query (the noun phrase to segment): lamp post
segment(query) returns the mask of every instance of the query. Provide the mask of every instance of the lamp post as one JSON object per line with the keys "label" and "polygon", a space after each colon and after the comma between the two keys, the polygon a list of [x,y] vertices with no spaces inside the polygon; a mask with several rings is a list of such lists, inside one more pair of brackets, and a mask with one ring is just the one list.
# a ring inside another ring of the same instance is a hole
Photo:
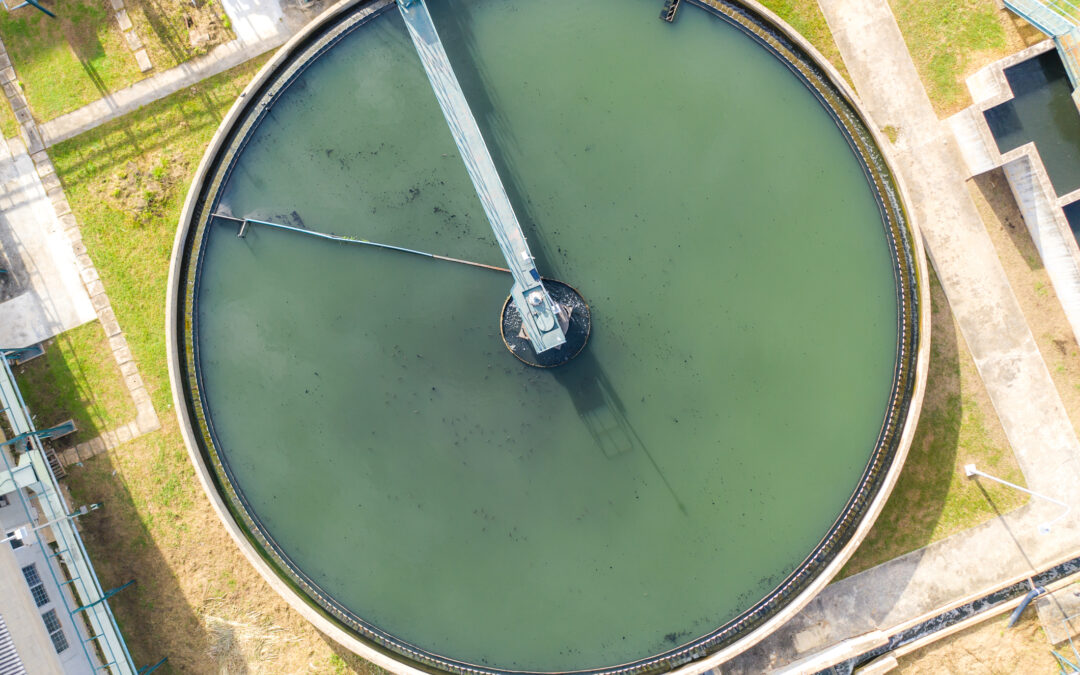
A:
{"label": "lamp post", "polygon": [[101,507],[101,503],[92,503],[94,504],[84,505],[75,511],[59,518],[39,524],[31,528],[24,526],[15,529],[10,536],[0,540],[1,543],[17,540],[21,541],[28,545],[29,535],[45,527],[69,520],[75,519]]}
{"label": "lamp post", "polygon": [[1071,506],[1061,501],[1033,491],[1013,483],[988,474],[977,469],[975,464],[966,464],[964,467],[965,475],[969,478],[979,476],[999,483],[1033,496],[1052,503],[1064,508],[1064,511],[1049,521],[1038,525],[1038,531],[1042,534],[1048,534],[1051,529],[1051,525],[1055,522],[1066,516],[1071,510]]}
{"label": "lamp post", "polygon": [[28,538],[29,532],[26,527],[18,527],[6,538],[0,539],[0,543],[6,543],[15,540],[24,541]]}

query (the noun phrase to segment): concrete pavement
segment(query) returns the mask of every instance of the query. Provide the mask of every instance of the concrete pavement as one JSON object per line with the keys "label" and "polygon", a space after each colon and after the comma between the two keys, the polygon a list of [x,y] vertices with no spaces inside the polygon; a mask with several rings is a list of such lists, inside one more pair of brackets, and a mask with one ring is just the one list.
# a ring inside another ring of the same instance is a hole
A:
{"label": "concrete pavement", "polygon": [[14,348],[32,345],[98,318],[76,266],[76,256],[32,160],[20,140],[13,139],[7,144],[0,142],[0,254],[9,273],[0,282],[3,286],[0,307],[0,348]]}

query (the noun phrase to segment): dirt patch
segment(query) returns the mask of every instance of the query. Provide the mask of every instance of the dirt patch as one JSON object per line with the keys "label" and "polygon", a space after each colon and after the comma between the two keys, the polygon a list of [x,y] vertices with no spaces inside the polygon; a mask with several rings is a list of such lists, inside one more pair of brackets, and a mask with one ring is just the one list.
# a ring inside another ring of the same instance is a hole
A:
{"label": "dirt patch", "polygon": [[219,1],[215,0],[126,0],[125,4],[136,31],[143,40],[155,69],[159,71],[170,68],[209,51],[214,46],[230,41],[234,38],[229,21]]}
{"label": "dirt patch", "polygon": [[139,667],[169,656],[167,672],[210,673],[356,673],[382,675],[382,670],[348,653],[325,637],[269,588],[231,540],[204,495],[188,459],[173,414],[163,414],[163,429],[72,468],[67,480],[76,503],[102,502],[105,506],[81,523],[85,540],[103,586],[111,587],[135,577],[138,583],[110,600],[136,663]]}
{"label": "dirt patch", "polygon": [[1057,675],[1058,671],[1055,660],[1050,653],[1051,649],[1033,608],[1029,608],[1019,623],[1011,629],[1007,628],[1008,615],[999,616],[943,639],[900,659],[898,673],[905,675],[938,675],[942,673],[964,673],[970,675],[1012,674],[1016,673]]}
{"label": "dirt patch", "polygon": [[183,156],[178,154],[171,155],[164,152],[152,152],[141,156],[131,161],[108,177],[105,183],[104,201],[114,208],[134,215],[139,223],[145,225],[154,217],[162,216],[173,191],[179,187],[190,172]]}

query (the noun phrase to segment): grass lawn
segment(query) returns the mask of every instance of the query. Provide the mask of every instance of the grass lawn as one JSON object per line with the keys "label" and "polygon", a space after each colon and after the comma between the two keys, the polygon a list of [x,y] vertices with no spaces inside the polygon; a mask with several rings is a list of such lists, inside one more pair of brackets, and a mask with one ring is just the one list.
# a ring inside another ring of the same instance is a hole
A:
{"label": "grass lawn", "polygon": [[210,48],[234,38],[227,18],[219,0],[124,0],[136,32],[144,42],[155,71],[165,70],[206,52]]}
{"label": "grass lawn", "polygon": [[848,74],[824,17],[816,0],[760,0],[762,4],[775,13],[794,28],[810,42],[847,78]]}
{"label": "grass lawn", "polygon": [[17,378],[27,404],[34,414],[36,427],[41,428],[50,427],[73,417],[78,429],[71,442],[82,442],[134,419],[136,412],[100,322],[94,321],[69,331],[47,342],[45,355],[29,362],[16,370]]}
{"label": "grass lawn", "polygon": [[120,30],[108,0],[51,0],[46,4],[59,18],[52,19],[32,8],[0,13],[0,32],[21,82],[31,109],[40,123],[73,110],[155,73],[168,69],[206,52],[209,48],[234,38],[218,0],[128,0],[125,4],[128,15],[154,66],[146,75],[138,69],[135,59]]}
{"label": "grass lawn", "polygon": [[244,558],[217,519],[196,478],[171,408],[164,339],[164,309],[169,257],[179,215],[193,171],[225,112],[264,60],[262,58],[211,79],[53,148],[51,154],[82,232],[161,419],[163,428],[71,469],[66,480],[76,502],[102,502],[106,507],[82,522],[86,542],[104,586],[109,587],[137,577],[138,583],[110,600],[138,666],[169,656],[169,663],[160,672],[378,673],[378,669],[345,651],[316,631],[272,591]]}
{"label": "grass lawn", "polygon": [[868,536],[842,571],[840,577],[848,576],[909,552],[995,517],[997,511],[1005,513],[1023,504],[1027,499],[1022,493],[988,481],[974,482],[964,477],[962,465],[974,462],[983,471],[1021,485],[1025,483],[970,354],[960,334],[936,276],[931,272],[932,340],[927,389],[919,423],[902,473],[890,497]]}
{"label": "grass lawn", "polygon": [[5,138],[11,138],[19,134],[20,129],[10,104],[5,97],[0,96],[0,134]]}
{"label": "grass lawn", "polygon": [[1044,39],[1041,33],[1003,8],[994,0],[890,0],[891,7],[931,101],[940,116],[947,116],[970,104],[965,81],[970,74],[989,63]]}
{"label": "grass lawn", "polygon": [[149,105],[128,116],[99,127],[52,148],[50,154],[81,227],[83,240],[100,274],[158,412],[171,407],[164,336],[166,284],[173,237],[191,177],[208,142],[229,107],[261,64],[262,58]]}
{"label": "grass lawn", "polygon": [[110,92],[128,85],[142,77],[132,53],[125,43],[107,2],[91,0],[57,0],[47,5],[59,18],[53,19],[30,7],[8,12],[0,12],[0,31],[33,113],[39,121],[44,121],[75,109]]}

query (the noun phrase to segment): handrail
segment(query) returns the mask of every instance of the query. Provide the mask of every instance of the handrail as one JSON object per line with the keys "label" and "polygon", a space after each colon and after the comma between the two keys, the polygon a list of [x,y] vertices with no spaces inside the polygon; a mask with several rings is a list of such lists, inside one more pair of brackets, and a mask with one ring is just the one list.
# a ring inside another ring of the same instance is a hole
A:
{"label": "handrail", "polygon": [[[0,358],[0,402],[15,434],[28,441],[26,452],[37,480],[38,507],[47,523],[60,549],[55,558],[71,570],[71,587],[83,601],[101,599],[103,593],[79,533],[69,519],[70,510],[60,490],[15,379],[6,359]],[[96,611],[83,614],[95,635],[84,638],[68,594],[61,593],[62,604],[76,630],[84,656],[95,671],[100,669],[87,644],[95,640],[107,662],[115,666],[112,670],[120,675],[134,675],[136,671],[132,658],[109,606],[104,602],[95,607]],[[35,522],[25,490],[18,489],[17,493],[28,522]],[[37,545],[48,551],[48,545],[41,535],[42,526],[32,529]],[[54,565],[48,564],[48,569],[54,583],[59,587],[61,583]],[[11,471],[12,467],[6,452],[0,451],[4,470]]]}

